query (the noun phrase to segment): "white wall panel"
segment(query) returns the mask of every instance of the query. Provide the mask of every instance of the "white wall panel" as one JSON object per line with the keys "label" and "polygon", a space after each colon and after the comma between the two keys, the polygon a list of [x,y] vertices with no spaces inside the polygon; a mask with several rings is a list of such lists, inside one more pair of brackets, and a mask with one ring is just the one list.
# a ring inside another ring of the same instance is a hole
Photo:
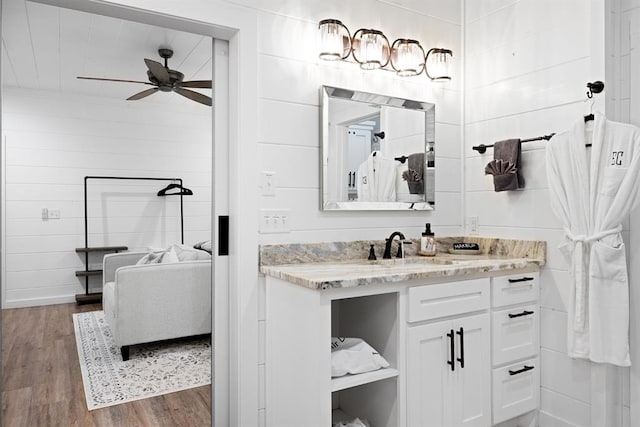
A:
{"label": "white wall panel", "polygon": [[586,83],[590,78],[589,66],[590,60],[587,58],[566,63],[562,63],[552,67],[488,85],[467,90],[465,106],[467,123],[471,123],[492,118],[508,116],[529,111],[542,109],[572,102],[582,101],[586,98],[584,88]]}
{"label": "white wall panel", "polygon": [[318,147],[303,147],[279,145],[267,144],[259,144],[258,151],[259,164],[262,170],[276,172],[275,183],[276,188],[319,188],[319,160],[320,156]]}
{"label": "white wall panel", "polygon": [[565,395],[585,403],[590,403],[591,395],[591,375],[590,362],[581,360],[574,360],[568,357],[566,354],[546,349],[541,349],[541,364],[542,368],[541,379],[541,385],[542,387]]}
{"label": "white wall panel", "polygon": [[569,272],[564,270],[554,270],[547,268],[542,271],[541,278],[540,303],[541,307],[560,311],[567,312],[570,295],[570,279]]}
{"label": "white wall panel", "polygon": [[[163,108],[137,103],[50,92],[10,88],[3,93],[3,131],[6,138],[6,246],[7,290],[5,303],[10,306],[65,302],[84,289],[84,279],[75,277],[75,271],[84,269],[83,256],[75,253],[75,248],[84,246],[83,182],[86,175],[183,178],[184,185],[194,190],[194,196],[184,198],[185,244],[210,239],[211,118],[207,109],[195,109],[190,105]],[[164,181],[89,180],[88,184],[89,246],[125,245],[133,249],[167,246],[180,240],[179,197],[158,197],[156,193],[170,182]],[[42,208],[59,209],[61,218],[42,220]],[[90,266],[97,269],[101,262],[100,256],[90,256]],[[99,278],[91,278],[92,288],[100,283]]]}
{"label": "white wall panel", "polygon": [[[571,398],[562,394],[554,392],[545,388],[541,388],[541,410],[543,414],[541,413],[540,426],[549,427],[559,427],[563,426],[572,427],[587,427],[591,426],[590,413],[590,406],[580,401]],[[550,415],[552,413],[555,420],[547,419]]]}
{"label": "white wall panel", "polygon": [[[320,135],[320,108],[317,106],[309,106],[265,99],[258,100],[258,132],[263,142],[291,145],[302,145],[314,147],[319,147]],[[316,96],[320,97],[320,88]]]}
{"label": "white wall panel", "polygon": [[541,310],[540,341],[541,347],[563,353],[567,353],[567,313],[565,312],[543,308]]}

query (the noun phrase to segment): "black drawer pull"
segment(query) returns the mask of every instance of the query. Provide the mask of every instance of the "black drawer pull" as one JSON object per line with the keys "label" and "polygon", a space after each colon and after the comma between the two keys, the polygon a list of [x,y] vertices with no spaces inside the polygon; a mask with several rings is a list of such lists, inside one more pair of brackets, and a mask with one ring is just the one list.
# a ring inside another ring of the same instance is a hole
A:
{"label": "black drawer pull", "polygon": [[455,371],[455,344],[454,340],[455,336],[453,328],[452,330],[451,328],[450,333],[445,334],[449,337],[450,341],[450,360],[446,362],[451,366],[451,371]]}
{"label": "black drawer pull", "polygon": [[525,310],[525,311],[515,314],[509,313],[508,316],[510,318],[515,318],[530,315],[535,313],[532,311]]}
{"label": "black drawer pull", "polygon": [[460,364],[461,368],[464,368],[465,359],[464,358],[464,332],[463,327],[460,327],[459,331],[455,333],[460,336],[460,358],[457,358],[457,361],[461,363]]}
{"label": "black drawer pull", "polygon": [[515,279],[508,279],[508,282],[511,283],[525,282],[529,281],[533,281],[535,279],[532,277],[521,277],[523,278]]}
{"label": "black drawer pull", "polygon": [[509,374],[512,376],[529,371],[534,369],[534,367],[525,365],[523,368],[515,371],[509,370]]}

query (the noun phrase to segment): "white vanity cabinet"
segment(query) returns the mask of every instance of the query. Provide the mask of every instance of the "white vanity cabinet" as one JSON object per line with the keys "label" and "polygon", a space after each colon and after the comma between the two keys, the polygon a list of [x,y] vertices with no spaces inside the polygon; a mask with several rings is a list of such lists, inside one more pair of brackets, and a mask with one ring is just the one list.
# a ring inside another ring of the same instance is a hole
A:
{"label": "white vanity cabinet", "polygon": [[[414,280],[319,290],[310,288],[270,276],[266,276],[265,395],[266,427],[308,426],[328,427],[339,421],[365,417],[372,427],[441,427],[470,426],[487,427],[501,423],[500,427],[520,425],[518,417],[534,414],[539,404],[539,278],[537,272],[512,273],[531,269],[505,271],[506,275],[487,277],[482,273],[475,274],[473,279],[450,278],[447,283],[432,283],[444,280]],[[331,336],[363,338],[391,364],[387,369],[331,379]]]}
{"label": "white vanity cabinet", "polygon": [[492,379],[493,423],[497,424],[525,414],[538,408],[540,391],[539,336],[539,272],[528,273],[494,277],[491,279],[492,291]]}
{"label": "white vanity cabinet", "polygon": [[409,308],[407,335],[407,403],[407,426],[444,426],[474,426],[485,427],[491,424],[491,397],[488,391],[491,387],[490,362],[489,279],[478,279],[465,281],[408,288]]}

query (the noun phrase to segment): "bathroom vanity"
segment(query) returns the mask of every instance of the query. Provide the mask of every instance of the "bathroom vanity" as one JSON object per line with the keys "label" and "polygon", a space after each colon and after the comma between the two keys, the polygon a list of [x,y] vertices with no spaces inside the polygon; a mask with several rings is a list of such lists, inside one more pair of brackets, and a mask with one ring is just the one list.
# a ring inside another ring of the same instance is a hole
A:
{"label": "bathroom vanity", "polygon": [[[440,252],[435,258],[415,257],[377,261],[350,259],[335,261],[260,266],[266,277],[266,404],[267,426],[329,426],[338,421],[364,417],[374,427],[534,425],[539,401],[539,269],[544,263],[544,243],[531,241],[531,250],[527,251],[521,243],[514,244],[518,253],[493,255],[485,244],[485,254],[476,256],[454,256]],[[331,337],[356,337],[364,339],[390,363],[389,368],[331,379]]]}

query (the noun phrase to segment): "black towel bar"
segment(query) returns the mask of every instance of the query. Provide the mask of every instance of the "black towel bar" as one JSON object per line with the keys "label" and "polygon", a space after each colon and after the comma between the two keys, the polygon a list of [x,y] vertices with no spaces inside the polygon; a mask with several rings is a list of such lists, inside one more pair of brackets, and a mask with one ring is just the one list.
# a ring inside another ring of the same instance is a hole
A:
{"label": "black towel bar", "polygon": [[[537,141],[542,140],[550,140],[555,134],[556,133],[551,133],[551,134],[538,137],[534,138],[526,139],[521,140],[521,143]],[[485,153],[487,148],[490,148],[494,146],[493,144],[487,145],[483,144],[479,144],[481,145],[471,147],[473,150],[477,151],[482,154]]]}

